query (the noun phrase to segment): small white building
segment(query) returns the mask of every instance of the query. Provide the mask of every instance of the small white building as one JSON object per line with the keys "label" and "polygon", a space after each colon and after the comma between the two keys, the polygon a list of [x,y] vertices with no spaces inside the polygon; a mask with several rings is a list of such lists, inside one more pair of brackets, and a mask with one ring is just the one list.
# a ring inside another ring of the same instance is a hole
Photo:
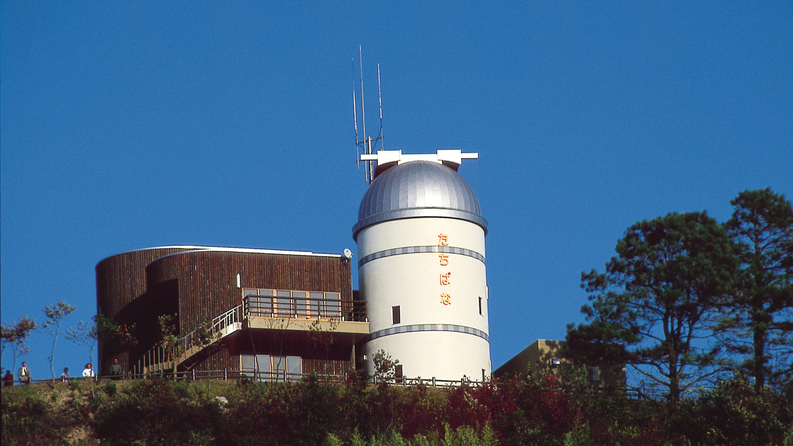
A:
{"label": "small white building", "polygon": [[372,356],[381,349],[401,362],[403,376],[411,378],[436,378],[441,380],[484,379],[491,374],[488,319],[488,291],[486,279],[485,240],[487,226],[474,191],[457,170],[463,159],[476,158],[478,154],[465,154],[458,150],[442,150],[432,155],[406,155],[398,151],[380,151],[375,154],[362,156],[361,160],[378,162],[374,177],[360,204],[358,221],[353,228],[353,238],[357,241],[360,297],[367,302],[370,334],[364,347],[368,372],[373,373]]}

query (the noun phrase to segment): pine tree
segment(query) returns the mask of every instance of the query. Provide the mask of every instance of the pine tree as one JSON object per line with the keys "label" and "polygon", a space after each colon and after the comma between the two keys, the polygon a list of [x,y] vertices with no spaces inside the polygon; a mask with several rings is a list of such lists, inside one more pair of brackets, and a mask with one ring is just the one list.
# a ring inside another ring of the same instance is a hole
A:
{"label": "pine tree", "polygon": [[682,393],[721,371],[717,348],[711,348],[705,340],[711,335],[707,322],[710,314],[732,288],[737,262],[730,240],[721,225],[704,213],[671,214],[648,221],[642,221],[629,228],[616,247],[617,255],[607,263],[605,273],[592,272],[582,274],[582,286],[590,295],[591,304],[582,308],[588,323],[568,327],[566,353],[576,359],[626,365],[638,373],[648,385],[664,388],[673,408],[678,404]]}
{"label": "pine tree", "polygon": [[766,188],[742,192],[730,202],[734,207],[732,218],[724,225],[736,245],[741,263],[741,270],[736,291],[724,305],[719,327],[729,351],[744,356],[742,365],[746,372],[755,379],[755,385],[758,390],[770,380],[777,384],[793,373],[790,362],[793,327],[791,320],[793,313],[793,208],[790,201]]}

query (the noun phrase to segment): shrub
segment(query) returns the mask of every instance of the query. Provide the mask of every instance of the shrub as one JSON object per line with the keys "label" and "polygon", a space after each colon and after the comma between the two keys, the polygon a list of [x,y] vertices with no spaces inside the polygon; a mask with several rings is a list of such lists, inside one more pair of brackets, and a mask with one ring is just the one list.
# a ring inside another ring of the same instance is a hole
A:
{"label": "shrub", "polygon": [[112,397],[117,394],[117,387],[114,381],[108,381],[106,385],[103,388],[104,393],[109,396]]}
{"label": "shrub", "polygon": [[79,381],[75,378],[73,378],[68,381],[68,388],[72,391],[77,391],[80,389],[80,385]]}
{"label": "shrub", "polygon": [[684,401],[679,412],[672,421],[673,430],[680,433],[682,439],[690,441],[695,444],[710,445],[756,445],[783,444],[793,421],[793,414],[789,405],[784,396],[775,392],[767,386],[759,390],[744,376],[738,375],[728,380],[720,382],[715,389],[704,391],[699,398]]}
{"label": "shrub", "polygon": [[7,445],[15,444],[22,439],[34,439],[51,436],[46,420],[48,413],[49,404],[33,395],[27,395],[17,398],[9,398],[7,392],[3,392],[2,407],[2,444]]}
{"label": "shrub", "polygon": [[628,399],[624,393],[593,390],[587,383],[561,373],[542,373],[528,378],[524,377],[474,387],[438,388],[423,386],[366,386],[354,379],[344,384],[322,384],[314,376],[297,383],[176,382],[158,379],[107,383],[97,392],[87,392],[87,383],[69,385],[71,392],[63,386],[18,386],[2,390],[2,444],[89,444],[97,438],[104,444],[275,445],[402,445],[431,446],[451,444],[555,445],[580,444],[660,445],[711,444],[793,444],[793,410],[785,397],[767,388],[757,392],[745,377],[737,377],[682,403],[679,413],[670,421],[664,403]]}
{"label": "shrub", "polygon": [[202,439],[201,443],[207,443],[217,429],[217,423],[221,421],[217,403],[203,401],[199,404],[189,399],[189,387],[184,384],[174,384],[169,381],[156,379],[135,383],[127,392],[118,394],[114,400],[108,400],[97,408],[95,416],[95,426],[97,434],[104,444],[129,444],[132,439],[144,444],[194,444],[196,439]]}

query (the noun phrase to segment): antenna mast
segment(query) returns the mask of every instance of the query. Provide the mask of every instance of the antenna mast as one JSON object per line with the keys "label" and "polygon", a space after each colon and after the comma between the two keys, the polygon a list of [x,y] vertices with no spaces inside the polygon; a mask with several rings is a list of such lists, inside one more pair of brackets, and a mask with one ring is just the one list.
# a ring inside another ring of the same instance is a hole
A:
{"label": "antenna mast", "polygon": [[[359,45],[359,61],[360,77],[361,99],[361,118],[362,138],[359,140],[358,129],[357,102],[357,96],[355,90],[355,79],[353,79],[353,108],[356,151],[356,162],[361,163],[361,154],[366,155],[372,155],[376,146],[378,141],[384,139],[383,130],[382,97],[381,90],[380,67],[378,63],[377,68],[380,130],[376,139],[366,135],[364,87],[362,61],[362,47]],[[374,166],[372,160],[366,160],[366,173],[365,180],[370,184],[374,178]],[[353,62],[353,78],[354,76],[354,60]]]}

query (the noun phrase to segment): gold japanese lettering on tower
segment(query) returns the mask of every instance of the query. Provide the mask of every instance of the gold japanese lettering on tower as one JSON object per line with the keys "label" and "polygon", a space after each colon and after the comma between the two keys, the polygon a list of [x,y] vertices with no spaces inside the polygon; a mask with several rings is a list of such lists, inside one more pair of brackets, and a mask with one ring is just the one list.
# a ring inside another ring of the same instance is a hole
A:
{"label": "gold japanese lettering on tower", "polygon": [[[439,276],[440,280],[440,285],[443,287],[449,287],[451,284],[451,278],[450,280],[451,272],[449,271],[442,271]],[[439,265],[442,267],[448,267],[450,263],[450,259],[448,253],[439,253]],[[440,296],[440,301],[442,304],[447,306],[451,304],[451,295],[444,289]],[[449,245],[449,239],[447,234],[441,233],[438,236],[438,247],[444,247]]]}

